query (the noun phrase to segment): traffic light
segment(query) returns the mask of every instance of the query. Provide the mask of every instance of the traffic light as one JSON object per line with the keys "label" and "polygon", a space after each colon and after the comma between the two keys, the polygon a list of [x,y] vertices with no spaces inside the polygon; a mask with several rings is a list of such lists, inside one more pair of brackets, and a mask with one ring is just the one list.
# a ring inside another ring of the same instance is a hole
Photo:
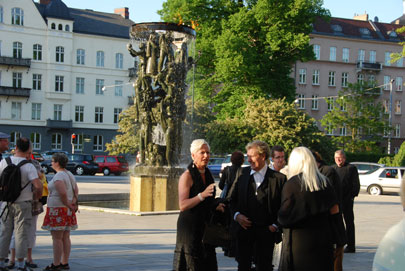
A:
{"label": "traffic light", "polygon": [[74,144],[76,139],[77,135],[73,133],[71,136],[71,144]]}

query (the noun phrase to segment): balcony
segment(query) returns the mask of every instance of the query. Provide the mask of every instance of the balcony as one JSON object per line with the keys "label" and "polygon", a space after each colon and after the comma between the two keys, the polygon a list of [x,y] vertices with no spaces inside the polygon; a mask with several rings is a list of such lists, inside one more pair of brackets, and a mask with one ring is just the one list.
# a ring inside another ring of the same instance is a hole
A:
{"label": "balcony", "polygon": [[132,78],[137,76],[137,70],[139,70],[135,67],[130,68],[128,69],[129,73],[129,77]]}
{"label": "balcony", "polygon": [[4,56],[0,56],[0,65],[16,66],[27,67],[29,68],[31,64],[31,59],[27,58],[17,58]]}
{"label": "balcony", "polygon": [[362,61],[358,61],[357,64],[357,70],[358,72],[366,70],[371,71],[382,71],[382,64],[377,62],[377,63],[366,62]]}
{"label": "balcony", "polygon": [[23,87],[18,88],[5,86],[0,86],[0,96],[6,96],[11,97],[9,96],[18,97],[24,97],[29,98],[31,89],[29,88],[21,88]]}
{"label": "balcony", "polygon": [[46,122],[46,128],[51,129],[68,130],[72,128],[72,120],[55,120],[47,119]]}

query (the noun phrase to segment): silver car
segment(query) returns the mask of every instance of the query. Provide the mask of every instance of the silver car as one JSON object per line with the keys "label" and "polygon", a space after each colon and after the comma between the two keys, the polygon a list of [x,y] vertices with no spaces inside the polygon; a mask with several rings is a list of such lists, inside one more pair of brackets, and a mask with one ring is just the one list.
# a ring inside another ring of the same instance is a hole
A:
{"label": "silver car", "polygon": [[361,189],[365,190],[371,195],[380,195],[387,192],[394,192],[399,193],[400,191],[401,181],[404,175],[405,171],[405,167],[381,167],[376,169],[365,174],[359,174]]}
{"label": "silver car", "polygon": [[359,174],[363,174],[369,172],[369,171],[377,169],[386,165],[382,164],[367,162],[352,162],[349,164],[355,165],[357,169]]}

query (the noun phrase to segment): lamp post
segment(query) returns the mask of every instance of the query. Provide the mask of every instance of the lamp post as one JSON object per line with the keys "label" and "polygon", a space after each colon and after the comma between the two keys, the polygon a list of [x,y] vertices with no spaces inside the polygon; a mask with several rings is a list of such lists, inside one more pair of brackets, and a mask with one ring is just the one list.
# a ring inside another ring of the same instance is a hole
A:
{"label": "lamp post", "polygon": [[391,132],[392,122],[392,96],[393,84],[395,80],[393,79],[391,79],[390,82],[390,94],[389,111],[389,128],[388,139],[387,154],[391,154],[391,138],[392,130]]}

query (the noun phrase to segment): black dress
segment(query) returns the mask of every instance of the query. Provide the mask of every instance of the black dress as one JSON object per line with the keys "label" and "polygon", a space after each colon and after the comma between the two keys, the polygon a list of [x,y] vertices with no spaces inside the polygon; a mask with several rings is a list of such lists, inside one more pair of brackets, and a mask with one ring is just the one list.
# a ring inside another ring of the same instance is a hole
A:
{"label": "black dress", "polygon": [[[203,244],[202,239],[206,222],[214,205],[214,197],[209,197],[194,207],[180,213],[177,223],[177,228],[176,245],[174,255],[173,270],[180,271],[210,271],[217,270],[217,265],[215,252],[215,248]],[[196,168],[192,162],[188,167],[190,173],[193,181],[193,184],[190,189],[189,198],[192,198],[205,190],[207,186],[214,182],[212,175],[208,169],[205,170],[205,184],[197,168]]]}
{"label": "black dress", "polygon": [[296,175],[291,178],[285,183],[282,193],[282,201],[278,219],[279,222],[283,228],[283,244],[279,271],[333,271],[333,246],[332,235],[328,218],[330,208],[337,203],[336,196],[333,187],[329,184],[325,189],[313,192],[302,190],[300,175]]}

